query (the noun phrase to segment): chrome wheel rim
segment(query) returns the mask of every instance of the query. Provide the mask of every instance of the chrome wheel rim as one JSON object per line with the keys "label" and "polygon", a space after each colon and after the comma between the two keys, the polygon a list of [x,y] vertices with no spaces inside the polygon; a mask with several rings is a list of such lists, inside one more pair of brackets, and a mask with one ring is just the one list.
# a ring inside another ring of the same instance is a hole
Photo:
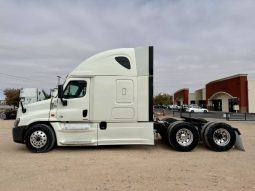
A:
{"label": "chrome wheel rim", "polygon": [[32,146],[38,149],[44,147],[46,145],[47,141],[47,135],[42,131],[36,131],[32,133],[30,137],[30,142]]}
{"label": "chrome wheel rim", "polygon": [[213,139],[216,144],[220,146],[225,146],[229,143],[231,138],[230,134],[226,129],[220,128],[216,130],[213,134]]}
{"label": "chrome wheel rim", "polygon": [[193,141],[193,134],[189,129],[183,128],[184,129],[179,129],[181,130],[177,131],[176,136],[176,140],[178,143],[179,144],[182,146],[186,146],[190,145]]}

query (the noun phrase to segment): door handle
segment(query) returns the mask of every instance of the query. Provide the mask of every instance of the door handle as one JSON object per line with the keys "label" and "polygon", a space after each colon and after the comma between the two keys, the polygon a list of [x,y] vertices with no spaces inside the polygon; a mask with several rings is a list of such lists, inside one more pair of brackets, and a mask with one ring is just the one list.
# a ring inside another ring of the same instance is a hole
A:
{"label": "door handle", "polygon": [[107,126],[107,122],[103,121],[101,122],[100,122],[99,126],[101,130],[106,130]]}
{"label": "door handle", "polygon": [[88,110],[83,110],[83,117],[87,117]]}

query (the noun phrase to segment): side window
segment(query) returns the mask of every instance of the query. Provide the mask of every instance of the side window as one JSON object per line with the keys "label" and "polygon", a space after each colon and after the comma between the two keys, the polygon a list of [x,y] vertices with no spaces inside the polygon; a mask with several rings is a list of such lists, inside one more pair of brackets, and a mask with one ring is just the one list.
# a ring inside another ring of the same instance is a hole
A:
{"label": "side window", "polygon": [[119,64],[127,69],[131,69],[131,67],[129,59],[123,56],[117,56],[119,57],[115,57],[115,59]]}
{"label": "side window", "polygon": [[87,82],[85,81],[70,81],[66,87],[64,91],[64,96],[62,96],[66,99],[79,98],[85,96],[86,92]]}

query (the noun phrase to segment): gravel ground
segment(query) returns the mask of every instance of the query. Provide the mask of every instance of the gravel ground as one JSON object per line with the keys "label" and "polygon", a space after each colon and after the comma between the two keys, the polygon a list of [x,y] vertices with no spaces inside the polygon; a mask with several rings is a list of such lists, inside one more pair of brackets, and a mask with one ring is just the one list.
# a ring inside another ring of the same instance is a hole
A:
{"label": "gravel ground", "polygon": [[234,149],[221,153],[210,151],[200,144],[194,151],[187,153],[176,152],[161,142],[161,138],[156,138],[155,146],[128,146],[94,147],[59,147],[48,153],[40,154],[34,154],[29,152],[24,145],[13,143],[11,134],[13,121],[6,121],[0,120],[0,191],[25,190],[78,190],[139,190],[190,190],[202,191],[219,190],[255,190],[255,122],[227,122],[241,130],[246,152],[242,152]]}

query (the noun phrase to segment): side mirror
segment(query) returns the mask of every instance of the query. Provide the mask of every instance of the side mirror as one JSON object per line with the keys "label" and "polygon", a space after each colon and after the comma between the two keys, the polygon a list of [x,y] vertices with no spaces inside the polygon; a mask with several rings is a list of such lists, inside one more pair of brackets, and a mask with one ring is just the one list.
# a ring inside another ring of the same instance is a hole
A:
{"label": "side mirror", "polygon": [[63,97],[63,85],[58,85],[58,96],[61,100]]}
{"label": "side mirror", "polygon": [[63,100],[63,96],[64,94],[63,89],[63,85],[58,85],[58,97],[61,101],[63,105],[63,106],[67,106],[67,100]]}

